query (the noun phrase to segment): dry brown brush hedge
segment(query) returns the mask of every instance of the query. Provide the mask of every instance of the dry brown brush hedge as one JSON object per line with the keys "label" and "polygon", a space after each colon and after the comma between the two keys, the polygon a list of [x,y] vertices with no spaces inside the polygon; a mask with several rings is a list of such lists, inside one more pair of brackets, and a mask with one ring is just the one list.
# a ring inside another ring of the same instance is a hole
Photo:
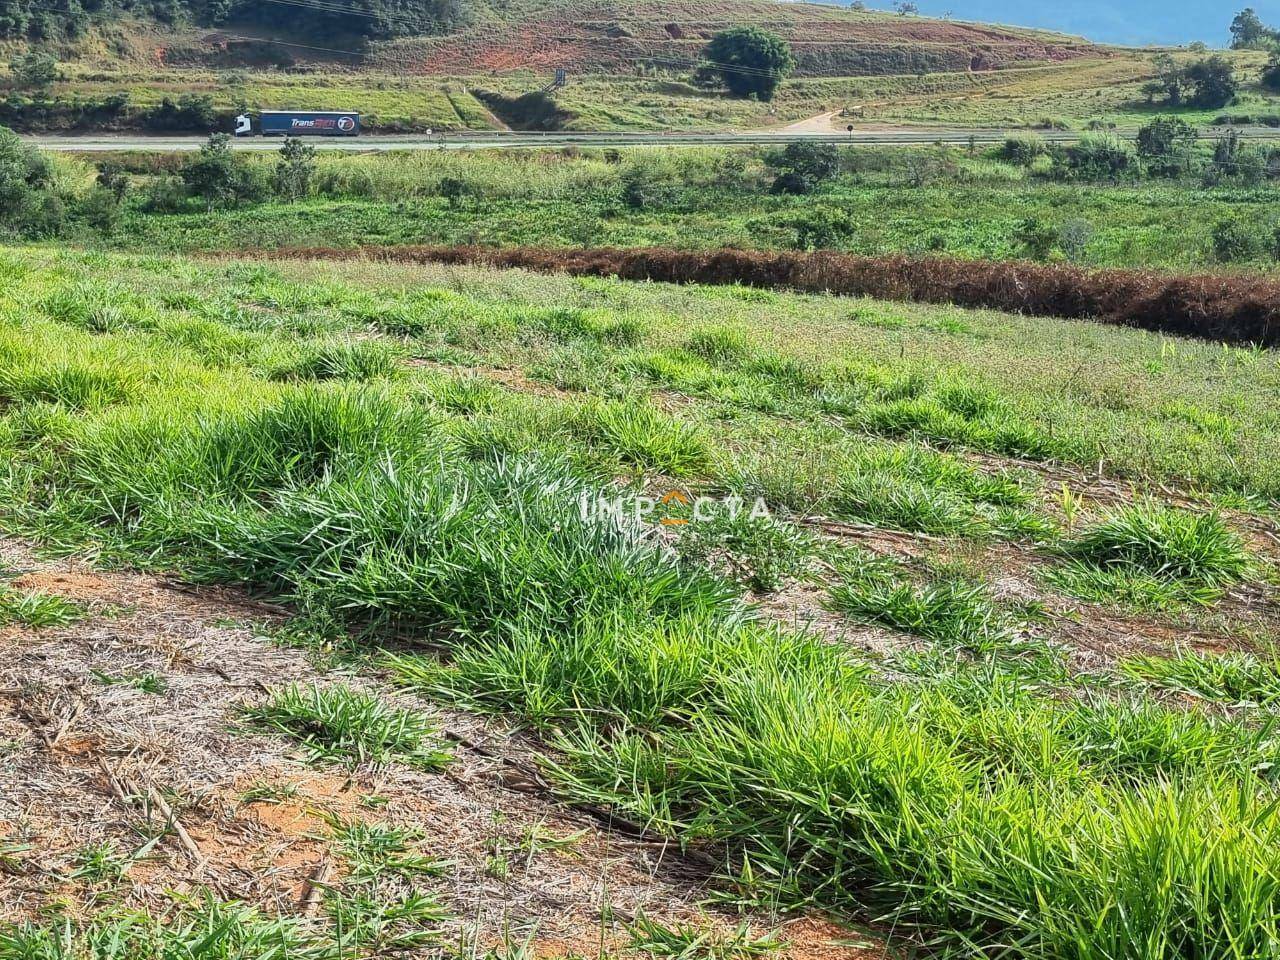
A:
{"label": "dry brown brush hedge", "polygon": [[769,252],[736,250],[686,251],[664,248],[596,248],[586,249],[407,246],[403,247],[315,248],[274,251],[270,256],[286,258],[363,259],[415,263],[465,264],[679,283],[732,284],[992,309],[1021,314],[1091,320],[1231,343],[1280,346],[1280,282],[1258,277],[1205,274],[1175,275],[1136,270],[1088,270],[1076,267],[997,261],[972,261],[943,258],[865,257],[827,252]]}

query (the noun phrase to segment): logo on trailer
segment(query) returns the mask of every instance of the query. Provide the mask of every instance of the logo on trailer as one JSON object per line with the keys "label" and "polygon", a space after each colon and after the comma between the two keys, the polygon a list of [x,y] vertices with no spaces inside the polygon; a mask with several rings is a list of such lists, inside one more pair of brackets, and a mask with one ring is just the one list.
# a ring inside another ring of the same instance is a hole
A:
{"label": "logo on trailer", "polygon": [[353,118],[344,116],[338,119],[337,124],[339,130],[343,132],[350,132],[354,130],[355,126],[355,122]]}

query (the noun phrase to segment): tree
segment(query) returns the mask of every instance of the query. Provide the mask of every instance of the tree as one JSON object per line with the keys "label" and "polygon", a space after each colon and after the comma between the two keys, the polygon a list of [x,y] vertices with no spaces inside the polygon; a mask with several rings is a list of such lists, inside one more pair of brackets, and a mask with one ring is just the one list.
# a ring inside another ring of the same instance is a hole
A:
{"label": "tree", "polygon": [[279,153],[275,174],[276,194],[291,201],[302,198],[307,194],[316,165],[316,151],[314,146],[305,143],[299,138],[287,137]]}
{"label": "tree", "polygon": [[1187,104],[1204,109],[1219,108],[1229,103],[1236,95],[1239,85],[1232,63],[1221,55],[1215,55],[1195,62],[1181,69],[1169,54],[1161,54],[1152,59],[1157,76],[1142,87],[1150,102],[1161,96],[1169,106],[1176,107]]}
{"label": "tree", "polygon": [[1247,8],[1235,16],[1230,27],[1232,38],[1232,49],[1246,49],[1258,47],[1276,38],[1276,31],[1269,28],[1263,23],[1253,8]]}
{"label": "tree", "polygon": [[1198,61],[1186,69],[1186,78],[1193,91],[1189,101],[1194,106],[1207,109],[1217,108],[1227,105],[1236,95],[1239,86],[1231,62],[1221,55],[1217,55]]}
{"label": "tree", "polygon": [[232,151],[231,138],[228,134],[214,134],[194,158],[181,169],[181,178],[192,195],[203,198],[211,209],[216,206],[232,204],[254,199],[261,193],[252,172]]}
{"label": "tree", "polygon": [[1261,85],[1270,90],[1280,92],[1280,50],[1273,52],[1268,62],[1263,68],[1260,79]]}
{"label": "tree", "polygon": [[40,51],[32,50],[25,54],[17,57],[10,62],[13,84],[17,89],[34,90],[45,92],[51,88],[58,75],[58,63],[52,55]]}
{"label": "tree", "polygon": [[1146,161],[1150,175],[1170,178],[1178,176],[1185,166],[1189,169],[1193,146],[1199,136],[1198,129],[1193,125],[1177,117],[1158,117],[1139,129],[1137,137],[1137,154]]}
{"label": "tree", "polygon": [[1082,136],[1078,143],[1067,147],[1061,156],[1061,162],[1070,176],[1082,180],[1096,180],[1119,179],[1133,174],[1137,171],[1138,163],[1136,153],[1130,145],[1113,134],[1089,134]]}
{"label": "tree", "polygon": [[1154,56],[1152,63],[1156,76],[1142,87],[1151,103],[1158,97],[1163,99],[1171,106],[1176,107],[1181,106],[1187,81],[1185,71],[1179,67],[1174,58],[1168,52]]}
{"label": "tree", "polygon": [[1088,246],[1093,238],[1095,231],[1093,226],[1089,221],[1081,219],[1072,219],[1063,224],[1060,228],[1058,234],[1058,243],[1069,261],[1074,262],[1080,262],[1085,259]]}
{"label": "tree", "polygon": [[806,141],[792,141],[782,150],[765,156],[766,165],[779,172],[771,189],[776,193],[809,193],[817,186],[835,176],[840,169],[840,151],[835,145]]}
{"label": "tree", "polygon": [[1178,117],[1157,117],[1148,124],[1140,128],[1137,135],[1137,153],[1144,158],[1163,158],[1178,155],[1189,149],[1198,138],[1198,128]]}
{"label": "tree", "polygon": [[725,86],[736,96],[753,97],[762,100],[771,100],[785,77],[794,69],[795,61],[787,44],[779,36],[754,27],[733,28],[717,34],[704,50],[703,56],[710,68],[719,74]]}

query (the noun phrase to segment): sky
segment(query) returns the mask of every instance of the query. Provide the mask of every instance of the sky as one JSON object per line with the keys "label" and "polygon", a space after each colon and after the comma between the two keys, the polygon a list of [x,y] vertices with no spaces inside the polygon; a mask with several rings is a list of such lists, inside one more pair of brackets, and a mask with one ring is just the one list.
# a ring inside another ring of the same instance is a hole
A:
{"label": "sky", "polygon": [[[1098,42],[1125,44],[1182,44],[1200,40],[1214,46],[1226,46],[1229,40],[1229,25],[1235,13],[1246,6],[1252,6],[1264,21],[1280,27],[1280,0],[1173,0],[996,0],[916,0],[922,14],[939,17],[949,11],[954,18],[1044,28],[1083,36]],[[887,8],[889,3],[871,1],[868,6]]]}

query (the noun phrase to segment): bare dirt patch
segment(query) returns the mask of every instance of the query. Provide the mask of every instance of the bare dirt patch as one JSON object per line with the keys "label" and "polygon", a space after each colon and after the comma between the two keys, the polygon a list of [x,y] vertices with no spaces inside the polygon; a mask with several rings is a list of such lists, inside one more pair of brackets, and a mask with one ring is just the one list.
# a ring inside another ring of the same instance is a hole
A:
{"label": "bare dirt patch", "polygon": [[[16,850],[0,874],[0,923],[32,919],[57,901],[85,915],[109,903],[156,909],[176,894],[212,893],[285,915],[303,912],[307,894],[325,864],[339,877],[345,867],[329,841],[333,819],[362,819],[407,829],[426,854],[452,863],[431,890],[451,913],[445,935],[495,945],[504,939],[533,940],[538,956],[594,955],[625,943],[624,921],[641,913],[662,922],[733,926],[739,919],[704,904],[709,892],[706,865],[687,860],[668,844],[610,828],[600,818],[563,807],[525,775],[535,744],[496,722],[403,695],[370,674],[336,674],[263,637],[264,607],[227,591],[181,591],[153,576],[40,561],[20,542],[0,539],[0,555],[27,587],[70,597],[102,612],[75,625],[0,638],[0,847]],[[391,766],[379,769],[316,768],[302,763],[286,741],[252,732],[237,721],[237,708],[287,683],[348,683],[435,715],[457,758],[442,774]],[[129,863],[117,882],[76,876],[86,851],[104,844]],[[530,836],[575,837],[571,845],[529,844]],[[138,677],[158,677],[160,692],[139,688]],[[766,930],[779,918],[759,917],[754,922]],[[503,870],[494,870],[495,852],[507,861]]]}

